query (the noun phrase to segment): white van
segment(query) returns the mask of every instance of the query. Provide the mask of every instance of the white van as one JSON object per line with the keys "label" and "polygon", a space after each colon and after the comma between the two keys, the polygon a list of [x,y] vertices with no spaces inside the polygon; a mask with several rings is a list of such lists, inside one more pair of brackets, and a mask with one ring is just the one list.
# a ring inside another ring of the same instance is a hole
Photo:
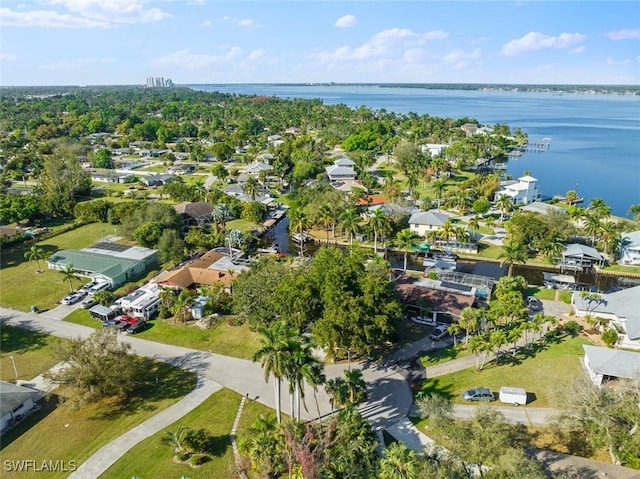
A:
{"label": "white van", "polygon": [[98,280],[95,285],[90,288],[88,292],[89,295],[94,295],[96,292],[108,289],[111,285],[106,281],[102,280]]}
{"label": "white van", "polygon": [[504,403],[511,404],[515,406],[523,405],[527,405],[527,393],[525,389],[512,387],[501,387],[499,391],[499,400]]}

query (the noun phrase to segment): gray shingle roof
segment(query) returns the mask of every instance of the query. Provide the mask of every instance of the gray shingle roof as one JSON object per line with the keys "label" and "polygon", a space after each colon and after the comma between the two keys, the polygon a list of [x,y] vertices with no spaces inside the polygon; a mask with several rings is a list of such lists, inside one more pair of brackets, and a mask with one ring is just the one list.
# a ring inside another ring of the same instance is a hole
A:
{"label": "gray shingle roof", "polygon": [[15,385],[11,383],[0,381],[0,417],[5,415],[22,405],[27,399],[37,394],[37,392],[24,387]]}
{"label": "gray shingle roof", "polygon": [[619,378],[634,379],[640,380],[640,353],[628,351],[606,348],[587,345],[583,345],[588,362],[591,369],[595,373]]}
{"label": "gray shingle roof", "polygon": [[449,217],[445,214],[429,211],[420,211],[412,214],[409,220],[409,224],[413,224],[435,226],[442,226],[447,221]]}
{"label": "gray shingle roof", "polygon": [[574,293],[574,304],[577,309],[585,311],[591,309],[593,314],[602,313],[607,313],[612,314],[625,321],[625,328],[627,332],[627,336],[632,340],[640,339],[640,286],[636,286],[607,294],[601,294],[601,301],[596,305],[592,304],[590,305],[578,294]]}

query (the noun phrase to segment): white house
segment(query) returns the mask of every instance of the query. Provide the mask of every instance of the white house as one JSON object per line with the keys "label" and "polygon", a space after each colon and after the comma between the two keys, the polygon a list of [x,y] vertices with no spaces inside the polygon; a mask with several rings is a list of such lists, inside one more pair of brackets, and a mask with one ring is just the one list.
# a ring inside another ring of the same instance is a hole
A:
{"label": "white house", "polygon": [[640,348],[640,286],[636,286],[607,294],[600,294],[600,300],[595,300],[583,299],[579,292],[573,292],[572,302],[577,316],[584,317],[592,315],[610,320],[610,325],[616,329],[620,335],[620,345],[624,347],[636,348]]}
{"label": "white house", "polygon": [[20,420],[35,406],[35,402],[39,393],[38,391],[3,381],[0,381],[0,434],[7,429],[15,422]]}
{"label": "white house", "polygon": [[345,180],[354,180],[357,178],[357,174],[354,169],[355,163],[351,160],[345,157],[342,157],[336,160],[335,160],[333,165],[326,167],[326,172],[329,178],[330,182]]}
{"label": "white house", "polygon": [[640,265],[640,230],[624,234],[622,239],[623,241],[620,256],[620,260],[623,264]]}
{"label": "white house", "polygon": [[615,349],[600,347],[589,345],[583,345],[585,353],[584,360],[584,365],[591,379],[594,384],[600,386],[604,381],[618,379],[618,378],[634,380],[640,380],[640,353]]}
{"label": "white house", "polygon": [[408,222],[409,224],[410,231],[421,237],[425,237],[427,233],[439,230],[449,218],[449,216],[443,213],[431,211],[418,211],[411,215]]}
{"label": "white house", "polygon": [[428,152],[432,158],[437,156],[443,152],[447,147],[449,145],[443,144],[434,144],[428,143],[426,144],[421,146],[421,150],[423,154]]}
{"label": "white house", "polygon": [[522,176],[516,181],[512,180],[501,182],[501,189],[496,194],[496,198],[497,198],[504,194],[510,197],[514,205],[524,205],[541,200],[541,192],[537,184],[537,179],[530,176]]}

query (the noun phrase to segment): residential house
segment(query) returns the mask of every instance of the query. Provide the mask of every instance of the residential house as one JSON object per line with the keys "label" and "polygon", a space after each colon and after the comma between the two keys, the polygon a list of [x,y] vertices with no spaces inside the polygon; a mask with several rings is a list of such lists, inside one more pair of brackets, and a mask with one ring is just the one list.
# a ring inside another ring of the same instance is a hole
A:
{"label": "residential house", "polygon": [[274,134],[276,135],[271,135],[267,137],[267,143],[271,146],[275,147],[285,143],[285,142],[280,135]]}
{"label": "residential house", "polygon": [[175,175],[185,175],[194,173],[196,170],[196,165],[190,164],[186,164],[182,163],[180,164],[175,164],[167,168],[167,173]]}
{"label": "residential house", "polygon": [[161,287],[165,287],[179,290],[186,289],[191,289],[203,285],[209,285],[222,284],[225,290],[230,291],[234,280],[239,274],[230,267],[224,269],[223,259],[230,259],[226,255],[216,250],[210,250],[199,258],[177,269],[167,272],[153,280]]}
{"label": "residential house", "polygon": [[635,265],[640,265],[640,230],[628,233],[625,233],[622,237],[622,246],[620,254],[620,262],[624,264]]}
{"label": "residential house", "polygon": [[495,194],[496,199],[502,195],[506,195],[510,197],[514,205],[526,205],[535,201],[541,201],[541,192],[537,184],[538,180],[528,175],[518,178],[517,182],[513,180],[504,181],[500,183],[500,190]]}
{"label": "residential house", "polygon": [[173,206],[175,210],[181,217],[185,228],[194,225],[203,226],[212,222],[212,216],[214,208],[212,204],[204,202],[184,202]]}
{"label": "residential house", "polygon": [[340,181],[345,180],[354,180],[357,178],[357,174],[354,168],[355,164],[353,161],[345,157],[342,157],[334,161],[333,165],[326,167],[326,172],[330,182]]}
{"label": "residential house", "polygon": [[429,155],[433,158],[437,157],[439,155],[446,149],[448,145],[444,144],[432,144],[428,143],[426,144],[421,146],[421,149],[422,153],[429,153]]}
{"label": "residential house", "polygon": [[153,175],[144,176],[141,181],[146,185],[151,187],[156,186],[162,186],[168,183],[174,179],[175,175],[171,174],[157,174]]}
{"label": "residential house", "polygon": [[574,243],[566,246],[559,263],[562,269],[580,270],[591,267],[595,264],[604,264],[604,257],[594,248],[582,244]]}
{"label": "residential house", "polygon": [[640,286],[636,286],[611,293],[604,293],[600,295],[600,300],[586,299],[581,296],[578,292],[574,292],[572,298],[572,303],[575,310],[576,316],[583,317],[591,315],[597,316],[609,320],[611,326],[617,330],[620,336],[620,343],[622,347],[640,348]]}
{"label": "residential house", "polygon": [[64,270],[70,265],[75,274],[94,279],[102,279],[106,281],[113,287],[135,279],[140,276],[149,268],[157,263],[157,250],[109,242],[102,242],[91,247],[80,250],[59,250],[47,259],[48,269]]}
{"label": "residential house", "polygon": [[429,210],[431,211],[418,211],[412,214],[408,220],[410,231],[419,236],[424,238],[428,233],[437,231],[444,225],[449,218],[447,214]]}
{"label": "residential house", "polygon": [[640,381],[640,353],[635,352],[589,345],[583,345],[585,355],[583,360],[583,364],[589,376],[594,384],[598,386],[605,384],[609,381],[614,381],[617,379],[626,379]]}
{"label": "residential house", "polygon": [[270,173],[273,169],[273,167],[267,163],[264,163],[259,161],[255,161],[249,165],[245,169],[245,174],[253,176],[258,176],[263,171]]}
{"label": "residential house", "polygon": [[19,421],[27,414],[32,411],[40,394],[38,391],[4,381],[0,381],[0,434]]}
{"label": "residential house", "polygon": [[520,208],[521,211],[537,213],[544,215],[555,213],[566,214],[566,209],[547,203],[542,202],[538,201],[534,201],[525,205]]}
{"label": "residential house", "polygon": [[91,180],[98,182],[115,183],[124,184],[131,175],[130,173],[128,174],[119,173],[114,170],[102,169],[94,169],[90,174]]}
{"label": "residential house", "polygon": [[402,275],[395,280],[394,286],[401,296],[409,316],[419,318],[419,321],[429,324],[444,323],[450,324],[456,322],[465,308],[472,306],[475,300],[475,293],[474,288],[470,286],[460,285],[456,288],[442,288],[440,282],[414,276]]}
{"label": "residential house", "polygon": [[365,189],[364,185],[363,185],[362,181],[355,179],[346,179],[342,180],[337,180],[330,183],[333,188],[346,193],[351,193],[354,188]]}

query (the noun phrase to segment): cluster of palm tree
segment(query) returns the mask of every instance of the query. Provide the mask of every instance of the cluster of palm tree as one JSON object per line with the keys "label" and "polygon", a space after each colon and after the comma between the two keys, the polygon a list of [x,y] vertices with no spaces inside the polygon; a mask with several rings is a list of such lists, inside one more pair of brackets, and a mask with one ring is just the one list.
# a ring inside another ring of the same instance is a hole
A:
{"label": "cluster of palm tree", "polygon": [[281,386],[283,378],[288,381],[291,401],[291,417],[300,420],[300,402],[304,400],[304,386],[306,381],[313,389],[315,395],[318,387],[325,383],[324,367],[322,362],[314,356],[312,343],[298,333],[297,329],[282,321],[275,321],[267,327],[260,327],[258,330],[261,335],[260,342],[260,347],[253,356],[253,362],[261,361],[266,382],[273,376],[277,421],[281,423]]}
{"label": "cluster of palm tree", "polygon": [[328,380],[325,385],[325,389],[330,396],[330,400],[332,409],[342,407],[354,406],[360,403],[366,399],[366,382],[364,381],[362,371],[358,369],[350,369],[344,371],[344,376]]}

